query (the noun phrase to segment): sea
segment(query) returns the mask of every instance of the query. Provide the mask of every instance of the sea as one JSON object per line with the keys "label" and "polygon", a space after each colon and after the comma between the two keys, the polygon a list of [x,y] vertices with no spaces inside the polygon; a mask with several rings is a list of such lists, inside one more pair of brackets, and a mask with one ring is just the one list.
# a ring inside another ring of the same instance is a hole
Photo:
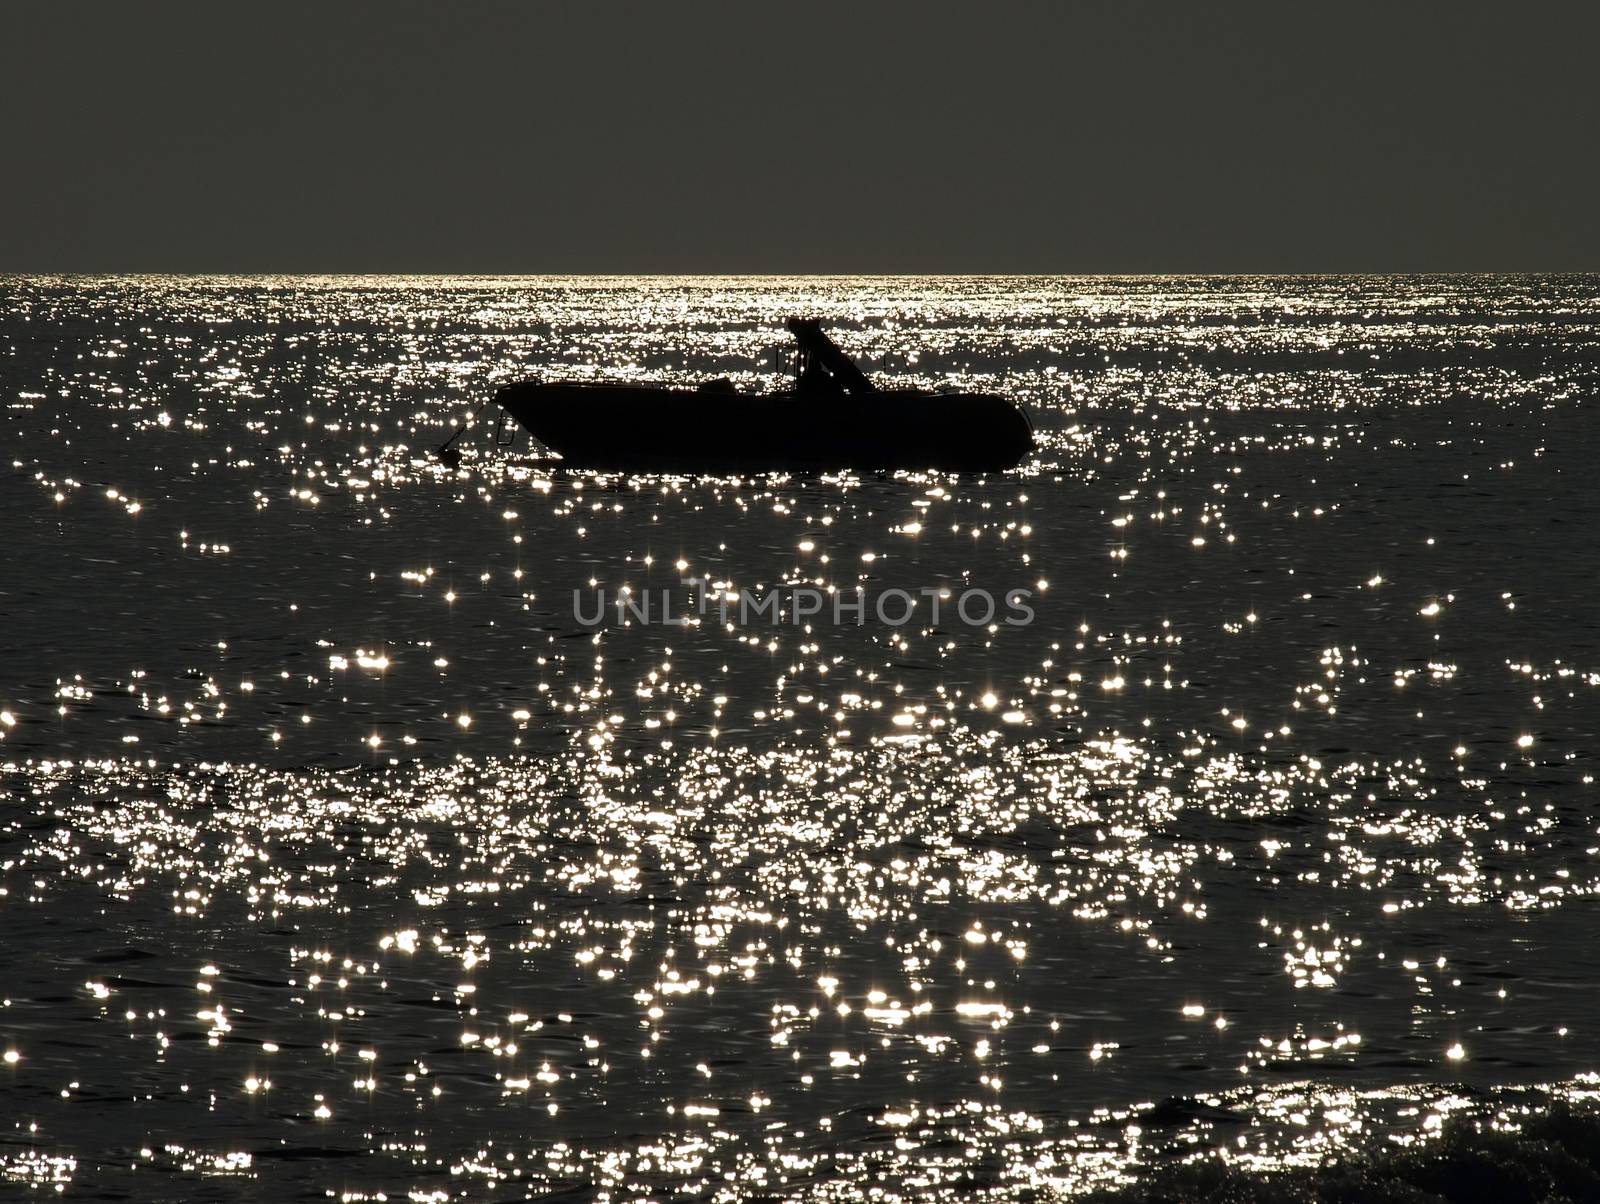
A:
{"label": "sea", "polygon": [[[1044,1200],[1133,1191],[1172,1168],[1213,1163],[1256,1183],[1426,1146],[1454,1123],[1507,1132],[1600,1093],[1600,534],[1600,276],[942,278],[0,277],[0,565],[0,1189],[42,1199],[226,1201]],[[564,464],[482,404],[513,379],[781,385],[788,316],[814,316],[882,385],[1001,392],[1029,410],[1038,448],[1013,472],[721,477],[601,475]],[[455,466],[430,453],[473,413]]]}

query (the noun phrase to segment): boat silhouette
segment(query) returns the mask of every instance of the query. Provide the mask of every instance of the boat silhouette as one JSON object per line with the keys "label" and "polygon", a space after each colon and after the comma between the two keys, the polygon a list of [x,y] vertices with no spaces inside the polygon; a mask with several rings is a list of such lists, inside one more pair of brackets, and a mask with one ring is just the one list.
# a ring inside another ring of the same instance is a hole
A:
{"label": "boat silhouette", "polygon": [[783,471],[893,470],[998,471],[1016,466],[1034,447],[1033,426],[1024,411],[1002,396],[987,393],[878,388],[824,333],[818,320],[791,318],[786,326],[795,339],[793,387],[761,395],[740,394],[726,377],[691,388],[612,383],[524,381],[503,386],[492,399],[540,442],[574,467],[601,470],[732,474]]}

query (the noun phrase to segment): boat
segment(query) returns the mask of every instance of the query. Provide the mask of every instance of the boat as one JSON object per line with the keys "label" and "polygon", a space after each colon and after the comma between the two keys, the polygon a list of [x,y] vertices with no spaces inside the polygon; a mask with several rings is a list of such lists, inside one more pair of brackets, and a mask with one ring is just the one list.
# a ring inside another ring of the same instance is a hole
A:
{"label": "boat", "polygon": [[621,383],[523,381],[501,387],[491,400],[571,467],[604,471],[737,475],[746,473],[919,470],[966,472],[1002,471],[1016,466],[1034,447],[1034,428],[1024,410],[998,394],[878,387],[823,331],[819,320],[791,318],[786,326],[797,342],[791,358],[794,375],[791,387],[761,395],[741,394],[726,377],[691,388]]}

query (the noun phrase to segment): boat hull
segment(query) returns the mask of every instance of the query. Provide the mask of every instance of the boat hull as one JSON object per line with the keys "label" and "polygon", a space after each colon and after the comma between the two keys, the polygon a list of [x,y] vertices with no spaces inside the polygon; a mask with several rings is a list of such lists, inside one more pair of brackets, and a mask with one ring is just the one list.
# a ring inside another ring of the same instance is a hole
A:
{"label": "boat hull", "polygon": [[857,470],[1001,471],[1016,466],[1033,448],[1033,430],[1025,414],[1005,398],[990,394],[881,391],[866,395],[818,396],[781,393],[755,396],[711,389],[692,390],[610,384],[526,382],[503,387],[494,399],[535,438],[575,467],[609,471],[698,472],[725,474]]}

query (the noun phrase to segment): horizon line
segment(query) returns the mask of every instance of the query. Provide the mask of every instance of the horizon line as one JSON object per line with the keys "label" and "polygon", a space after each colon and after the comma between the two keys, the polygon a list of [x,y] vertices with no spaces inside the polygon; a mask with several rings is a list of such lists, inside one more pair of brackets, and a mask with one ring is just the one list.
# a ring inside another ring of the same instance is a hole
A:
{"label": "horizon line", "polygon": [[712,279],[735,280],[787,279],[865,280],[872,279],[1160,279],[1472,277],[1491,276],[1600,276],[1600,268],[1264,270],[1005,271],[708,271],[486,271],[291,269],[99,269],[0,269],[0,279],[31,278],[119,279],[184,277],[223,279],[299,278],[476,279],[512,280],[517,279]]}

